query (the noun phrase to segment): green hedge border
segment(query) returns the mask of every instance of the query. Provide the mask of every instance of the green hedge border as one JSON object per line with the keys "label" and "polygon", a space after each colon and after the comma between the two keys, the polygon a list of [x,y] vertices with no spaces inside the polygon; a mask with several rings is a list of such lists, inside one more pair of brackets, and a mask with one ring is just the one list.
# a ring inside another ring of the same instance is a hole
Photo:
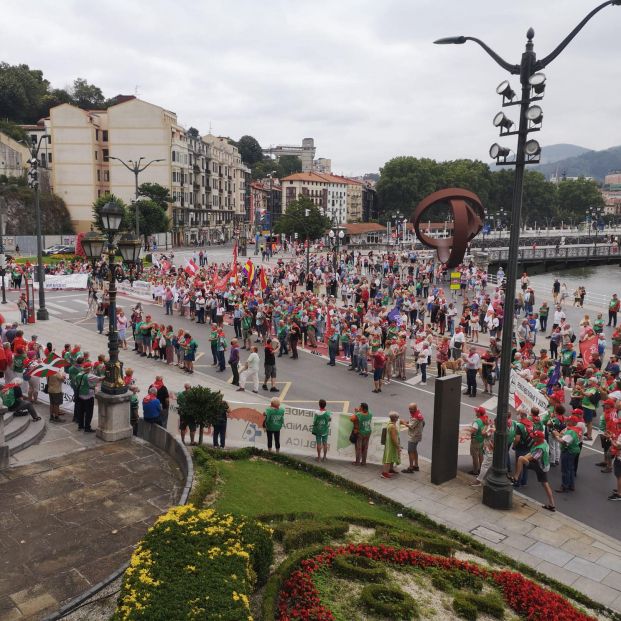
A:
{"label": "green hedge border", "polygon": [[375,583],[380,582],[387,578],[388,573],[384,565],[372,559],[362,556],[361,555],[339,555],[335,557],[332,565],[332,569],[334,573],[343,577]]}
{"label": "green hedge border", "polygon": [[[397,586],[382,584],[370,584],[363,588],[360,595],[360,600],[364,605],[377,614],[386,615],[390,620],[415,619],[419,619],[419,612],[416,600]],[[382,601],[379,597],[383,594],[387,594],[393,597],[399,601]]]}
{"label": "green hedge border", "polygon": [[[621,621],[621,615],[602,604],[593,600],[582,593],[526,565],[488,547],[468,535],[437,523],[426,515],[403,505],[371,489],[344,478],[321,467],[292,456],[279,453],[273,453],[253,447],[224,451],[200,446],[193,454],[204,452],[210,457],[217,460],[230,460],[235,461],[258,457],[310,474],[318,478],[374,501],[376,505],[403,515],[403,517],[425,526],[431,531],[452,539],[465,546],[472,552],[491,563],[495,563],[520,572],[524,575],[583,605],[616,621]],[[290,566],[292,570],[303,559],[313,555],[312,553],[307,556],[301,556],[296,564]],[[373,520],[364,518],[363,522],[371,527]],[[263,616],[264,621],[270,621],[275,617]],[[348,517],[341,516],[354,524]],[[312,549],[307,547],[302,553]],[[393,524],[384,524],[393,528]],[[276,610],[274,601],[272,610]],[[274,595],[276,599],[279,588]],[[288,558],[282,565],[289,562]]]}

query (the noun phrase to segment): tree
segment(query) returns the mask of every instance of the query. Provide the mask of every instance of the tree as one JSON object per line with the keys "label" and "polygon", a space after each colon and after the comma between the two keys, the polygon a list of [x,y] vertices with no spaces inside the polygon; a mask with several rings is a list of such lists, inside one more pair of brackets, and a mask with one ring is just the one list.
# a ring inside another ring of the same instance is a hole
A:
{"label": "tree", "polygon": [[214,426],[228,410],[228,405],[220,391],[214,391],[204,386],[199,385],[191,388],[178,394],[177,400],[179,416],[186,417],[199,425],[199,444],[202,444],[204,427]]}
{"label": "tree", "polygon": [[110,202],[120,205],[123,210],[123,215],[120,227],[119,228],[120,231],[126,231],[131,230],[131,222],[127,207],[121,199],[110,193],[106,193],[97,198],[93,205],[93,219],[95,228],[102,232],[105,232],[101,216],[101,211],[104,205]]}
{"label": "tree", "polygon": [[558,198],[557,189],[555,185],[545,179],[544,175],[535,171],[528,171],[524,174],[524,185],[523,204],[521,216],[523,226],[532,225],[536,222],[547,225],[547,223],[557,219],[558,215]]}
{"label": "tree", "polygon": [[308,237],[311,241],[322,237],[331,225],[330,219],[322,215],[318,207],[308,197],[302,196],[290,204],[283,215],[279,219],[275,225],[274,230],[277,233],[283,233],[287,235],[294,235],[296,232],[302,240]]}
{"label": "tree", "polygon": [[49,82],[43,78],[43,73],[39,70],[31,70],[28,65],[10,65],[4,61],[0,65],[0,117],[19,123],[34,123],[48,112],[42,109],[41,103],[49,88]]}
{"label": "tree", "polygon": [[297,156],[293,155],[284,155],[279,158],[277,163],[278,175],[279,178],[282,178],[294,173],[301,172],[302,170],[302,163],[301,159]]}
{"label": "tree", "polygon": [[264,157],[262,149],[258,141],[254,137],[247,135],[243,135],[237,143],[237,145],[242,160],[247,166],[252,167],[258,162],[262,161]]}
{"label": "tree", "polygon": [[254,164],[251,168],[251,175],[253,180],[257,180],[262,179],[266,177],[271,173],[275,171],[277,178],[279,175],[278,165],[276,161],[268,158],[265,159]]}
{"label": "tree", "polygon": [[573,219],[580,221],[586,218],[586,212],[589,207],[593,207],[603,209],[605,205],[605,201],[595,182],[584,178],[562,181],[558,186],[559,216],[562,220],[567,221]]}
{"label": "tree", "polygon": [[146,246],[148,236],[159,233],[168,231],[170,226],[170,220],[165,209],[164,209],[154,200],[147,199],[137,201],[128,211],[128,226],[130,230],[135,230],[135,213],[137,208],[139,217],[139,231],[144,237],[145,244]]}
{"label": "tree", "polygon": [[170,195],[169,189],[157,183],[152,183],[148,182],[140,185],[138,189],[138,195],[144,197],[157,203],[162,209],[167,210],[169,205],[172,201],[172,197]]}
{"label": "tree", "polygon": [[76,78],[70,90],[70,94],[72,98],[72,103],[80,108],[89,109],[103,109],[105,105],[105,98],[100,88],[94,85],[90,84],[83,78]]}
{"label": "tree", "polygon": [[0,119],[0,131],[10,137],[17,141],[22,141],[26,142],[28,139],[26,132],[18,125],[8,120]]}
{"label": "tree", "polygon": [[194,127],[190,127],[187,131],[187,134],[194,138],[199,138],[200,135],[199,130]]}

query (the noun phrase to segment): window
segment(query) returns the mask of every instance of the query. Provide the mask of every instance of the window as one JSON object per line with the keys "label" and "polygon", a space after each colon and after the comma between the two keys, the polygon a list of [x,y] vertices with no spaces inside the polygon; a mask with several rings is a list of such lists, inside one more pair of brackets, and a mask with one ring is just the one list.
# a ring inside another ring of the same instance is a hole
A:
{"label": "window", "polygon": [[52,162],[52,153],[48,153],[48,163],[51,164]]}
{"label": "window", "polygon": [[109,171],[105,170],[107,171],[104,171],[104,180],[105,182],[109,182]]}
{"label": "window", "polygon": [[172,161],[175,162],[176,160],[176,153],[173,149],[172,154]]}
{"label": "window", "polygon": [[101,172],[98,168],[97,170],[97,181],[100,182],[101,180]]}
{"label": "window", "polygon": [[41,155],[41,167],[45,168],[46,166],[46,155],[47,154],[43,153]]}
{"label": "window", "polygon": [[94,153],[95,160],[98,160],[98,152],[96,149]]}
{"label": "window", "polygon": [[95,132],[95,137],[98,142],[99,140],[99,129],[96,129]]}
{"label": "window", "polygon": [[50,144],[52,143],[52,140],[51,135],[48,134],[47,139],[47,143]]}
{"label": "window", "polygon": [[109,150],[107,149],[103,149],[103,160],[104,162],[108,162],[109,160]]}
{"label": "window", "polygon": [[34,134],[33,133],[30,137],[32,143],[35,144],[37,143],[37,136]]}
{"label": "window", "polygon": [[108,142],[108,130],[103,130],[102,132],[102,136],[103,142]]}

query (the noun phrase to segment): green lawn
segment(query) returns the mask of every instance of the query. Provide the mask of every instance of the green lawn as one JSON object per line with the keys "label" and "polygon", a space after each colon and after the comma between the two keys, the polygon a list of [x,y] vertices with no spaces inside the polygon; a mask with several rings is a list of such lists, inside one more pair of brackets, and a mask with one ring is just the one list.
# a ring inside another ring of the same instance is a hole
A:
{"label": "green lawn", "polygon": [[221,481],[217,488],[217,499],[213,507],[221,511],[251,516],[269,513],[312,512],[320,516],[333,516],[350,515],[388,521],[403,526],[403,520],[388,511],[369,503],[363,497],[339,488],[312,476],[265,460],[243,460],[229,461],[219,460],[217,464]]}

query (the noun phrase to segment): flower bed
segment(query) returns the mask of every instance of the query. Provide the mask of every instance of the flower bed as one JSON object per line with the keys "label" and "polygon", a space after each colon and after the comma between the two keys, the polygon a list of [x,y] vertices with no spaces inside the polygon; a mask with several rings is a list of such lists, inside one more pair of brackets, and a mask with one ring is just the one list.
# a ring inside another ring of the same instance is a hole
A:
{"label": "flower bed", "polygon": [[[520,574],[504,570],[490,570],[473,563],[449,557],[435,556],[418,550],[363,544],[351,544],[346,546],[334,547],[325,547],[319,554],[301,561],[298,569],[292,572],[284,583],[279,595],[277,614],[278,621],[333,621],[332,612],[321,603],[317,589],[313,581],[313,575],[318,571],[332,567],[335,557],[343,555],[357,555],[378,561],[404,566],[412,566],[424,568],[435,568],[449,572],[455,570],[472,575],[500,587],[506,602],[514,611],[529,621],[541,621],[553,619],[557,621],[593,621],[592,617],[574,608],[569,601],[529,580]],[[470,604],[474,600],[474,596],[465,596]]]}
{"label": "flower bed", "polygon": [[173,508],[159,518],[135,550],[124,578],[116,612],[113,619],[117,621],[132,621],[137,618],[152,621],[168,621],[172,619],[211,619],[223,621],[252,620],[249,598],[255,585],[266,582],[273,554],[270,530],[259,523],[247,522],[244,518],[218,514],[212,509],[198,510],[192,504]]}

